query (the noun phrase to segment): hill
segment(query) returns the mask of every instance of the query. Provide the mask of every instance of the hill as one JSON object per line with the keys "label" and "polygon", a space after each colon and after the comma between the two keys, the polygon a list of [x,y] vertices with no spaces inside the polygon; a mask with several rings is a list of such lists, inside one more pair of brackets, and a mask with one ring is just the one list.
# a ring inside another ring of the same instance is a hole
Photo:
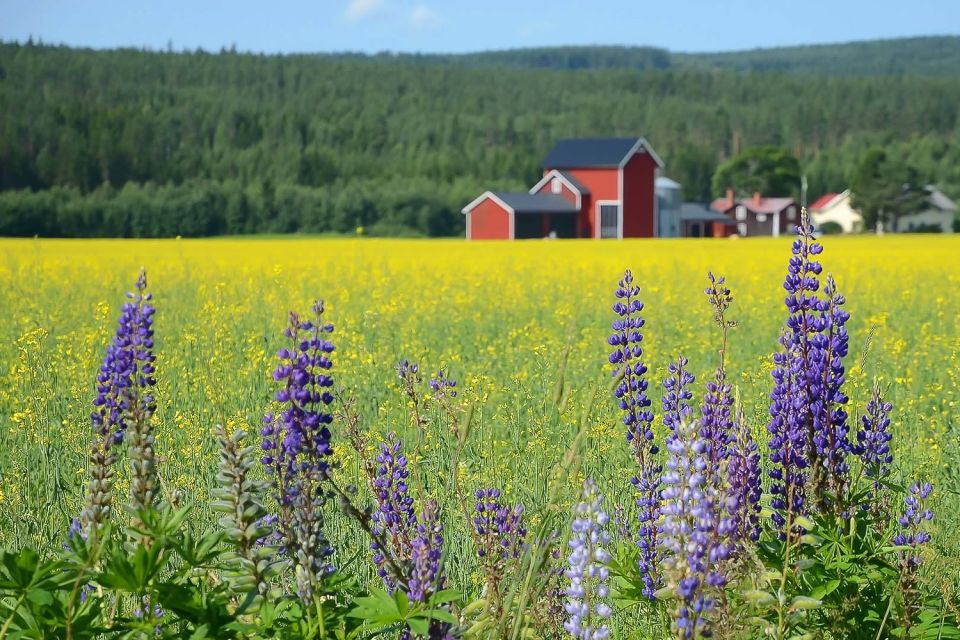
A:
{"label": "hill", "polygon": [[[960,182],[960,81],[948,75],[834,76],[809,73],[745,73],[671,55],[665,67],[656,50],[630,50],[637,68],[617,68],[617,49],[598,49],[581,59],[567,58],[564,68],[535,68],[506,61],[490,66],[476,57],[307,55],[273,56],[220,52],[165,53],[133,50],[102,51],[0,43],[0,235],[202,235],[267,231],[350,232],[360,225],[376,233],[456,234],[462,231],[461,207],[485,188],[521,188],[537,175],[540,160],[558,137],[644,134],[667,162],[666,173],[683,184],[687,199],[708,199],[712,172],[718,163],[745,146],[774,143],[800,157],[813,194],[844,188],[850,168],[868,147],[881,145],[911,162],[921,179],[957,194]],[[530,51],[478,55],[529,56]]]}

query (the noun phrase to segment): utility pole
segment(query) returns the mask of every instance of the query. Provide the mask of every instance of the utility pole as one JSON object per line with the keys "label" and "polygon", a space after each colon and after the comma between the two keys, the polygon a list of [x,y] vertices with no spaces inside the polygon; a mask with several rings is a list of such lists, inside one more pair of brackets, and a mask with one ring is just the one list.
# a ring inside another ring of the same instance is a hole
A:
{"label": "utility pole", "polygon": [[807,193],[808,185],[807,178],[804,173],[801,177],[801,207],[806,209],[807,203]]}

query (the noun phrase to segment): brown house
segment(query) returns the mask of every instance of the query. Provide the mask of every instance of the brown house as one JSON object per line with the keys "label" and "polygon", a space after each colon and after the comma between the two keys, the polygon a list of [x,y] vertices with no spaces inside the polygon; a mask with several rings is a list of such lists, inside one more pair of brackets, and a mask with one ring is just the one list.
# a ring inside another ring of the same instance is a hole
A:
{"label": "brown house", "polygon": [[752,198],[736,200],[732,189],[728,189],[725,197],[714,200],[711,206],[713,210],[725,215],[736,224],[736,233],[740,236],[778,236],[791,234],[798,221],[798,207],[792,198],[764,197],[759,193],[754,193]]}

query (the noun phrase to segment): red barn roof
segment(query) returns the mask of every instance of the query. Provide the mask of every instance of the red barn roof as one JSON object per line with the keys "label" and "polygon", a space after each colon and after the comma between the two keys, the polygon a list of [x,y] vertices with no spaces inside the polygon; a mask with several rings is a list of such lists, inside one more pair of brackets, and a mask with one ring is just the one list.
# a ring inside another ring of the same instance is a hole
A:
{"label": "red barn roof", "polygon": [[818,210],[826,207],[831,201],[837,197],[838,193],[827,193],[822,196],[813,203],[808,207],[812,210]]}

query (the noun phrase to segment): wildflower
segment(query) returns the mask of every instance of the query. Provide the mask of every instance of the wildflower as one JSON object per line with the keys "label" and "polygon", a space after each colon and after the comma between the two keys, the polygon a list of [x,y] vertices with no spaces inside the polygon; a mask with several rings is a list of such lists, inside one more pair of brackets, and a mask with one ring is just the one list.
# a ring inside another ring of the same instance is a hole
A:
{"label": "wildflower", "polygon": [[79,519],[79,525],[88,537],[109,518],[112,512],[113,467],[117,460],[116,447],[121,444],[131,422],[137,430],[131,439],[132,501],[136,509],[153,503],[155,488],[155,471],[153,467],[153,438],[149,422],[156,405],[149,389],[155,385],[152,323],[155,309],[150,302],[152,295],[146,292],[146,271],[141,271],[134,291],[127,294],[129,301],[123,305],[116,333],[107,349],[97,377],[97,394],[93,402],[95,410],[91,415],[95,438],[91,448],[89,472],[91,477],[84,506]]}
{"label": "wildflower", "polygon": [[601,640],[609,636],[609,627],[602,622],[611,616],[612,610],[607,601],[610,592],[607,583],[609,572],[607,564],[610,560],[609,554],[604,547],[610,543],[610,537],[606,530],[609,516],[601,509],[602,499],[593,481],[588,479],[584,484],[581,502],[577,505],[575,518],[572,525],[572,534],[569,544],[571,551],[566,575],[571,581],[566,591],[567,601],[564,607],[569,617],[563,624],[570,635],[581,640]]}
{"label": "wildflower", "polygon": [[523,521],[523,505],[517,505],[513,508],[500,502],[500,490],[493,488],[476,490],[475,515],[473,521],[475,533],[479,542],[477,553],[486,567],[498,571],[504,567],[507,561],[518,558],[522,552],[527,533]]}
{"label": "wildflower", "polygon": [[279,510],[277,514],[285,550],[295,563],[299,596],[306,602],[311,600],[315,589],[321,579],[334,570],[328,559],[334,552],[323,532],[324,522],[322,510],[327,498],[324,483],[330,468],[328,458],[333,454],[329,427],[332,417],[327,408],[334,398],[328,390],[334,383],[328,372],[332,365],[329,355],[335,347],[322,336],[333,331],[333,326],[322,321],[323,301],[316,301],[312,308],[313,320],[303,320],[291,311],[289,325],[284,334],[291,346],[278,350],[280,363],[273,374],[274,379],[284,385],[275,393],[275,400],[285,407],[279,414],[267,413],[261,433],[263,454],[261,461],[271,479]]}
{"label": "wildflower", "polygon": [[439,521],[438,506],[435,500],[428,500],[421,513],[421,520],[416,529],[416,535],[411,543],[411,573],[408,583],[408,594],[411,600],[418,602],[425,602],[431,594],[443,588],[443,578],[441,572],[441,562],[443,543],[443,524]]}
{"label": "wildflower", "polygon": [[[378,574],[391,590],[395,585],[388,573],[389,562],[385,554],[391,554],[392,566],[401,565],[409,561],[412,553],[412,539],[417,523],[413,507],[413,498],[408,493],[408,479],[407,458],[402,454],[402,442],[392,432],[387,435],[387,441],[381,443],[373,485],[377,508],[372,515],[374,540],[371,545]],[[380,548],[385,543],[388,548]],[[404,576],[393,576],[400,579]]]}
{"label": "wildflower", "polygon": [[684,421],[688,420],[692,412],[688,402],[693,398],[693,394],[688,387],[695,382],[695,377],[686,368],[689,362],[687,358],[679,356],[676,362],[668,364],[668,377],[663,382],[665,393],[662,399],[663,417],[663,422],[672,431],[668,438],[672,438],[677,426]]}
{"label": "wildflower", "polygon": [[663,519],[660,541],[664,582],[679,601],[673,612],[673,629],[679,638],[691,638],[709,635],[709,614],[715,604],[710,592],[726,584],[726,576],[717,568],[729,555],[730,547],[727,541],[733,530],[733,523],[726,513],[721,512],[724,506],[715,489],[707,484],[707,446],[704,439],[690,423],[683,423],[678,429],[675,437],[667,446],[669,455],[663,479]]}
{"label": "wildflower", "polygon": [[867,405],[865,415],[861,417],[861,427],[857,433],[857,441],[852,450],[860,459],[863,465],[865,474],[874,481],[872,486],[875,491],[881,489],[881,483],[890,473],[893,457],[890,446],[892,435],[889,430],[890,422],[890,413],[894,407],[883,399],[879,382],[875,382],[873,388],[871,399]]}
{"label": "wildflower", "polygon": [[448,377],[444,369],[439,369],[435,377],[430,379],[429,385],[434,391],[438,398],[445,397],[455,398],[457,395],[456,387],[457,381]]}
{"label": "wildflower", "polygon": [[644,321],[640,314],[644,306],[638,298],[640,287],[633,284],[632,272],[627,269],[614,294],[618,301],[612,307],[618,318],[612,322],[613,333],[607,341],[614,349],[608,358],[613,367],[612,375],[619,380],[614,394],[623,413],[623,422],[626,427],[626,438],[638,468],[631,480],[639,495],[637,502],[639,509],[638,545],[640,549],[639,568],[644,581],[643,593],[652,599],[659,583],[657,575],[657,526],[660,498],[659,493],[661,468],[655,460],[659,450],[655,443],[652,428],[653,414],[649,408],[651,403],[646,394],[648,383],[645,377],[647,369],[642,360],[643,351],[641,346]]}
{"label": "wildflower", "polygon": [[823,321],[820,315],[823,305],[817,294],[822,266],[814,259],[823,249],[812,237],[812,229],[804,212],[793,245],[784,286],[788,294],[785,300],[789,315],[779,340],[782,349],[773,356],[774,368],[772,372],[774,387],[771,393],[770,420],[767,427],[771,437],[769,441],[771,468],[772,519],[783,537],[792,526],[794,516],[805,512],[805,488],[812,451],[809,446],[814,430],[813,401],[820,395],[823,384],[822,363],[815,352],[822,344]]}
{"label": "wildflower", "polygon": [[761,485],[761,458],[758,446],[751,433],[743,413],[742,405],[737,405],[734,435],[730,448],[728,468],[729,486],[729,509],[732,515],[736,532],[732,538],[742,541],[749,540],[756,542],[760,537]]}
{"label": "wildflower", "polygon": [[895,545],[908,547],[909,550],[898,553],[898,560],[900,571],[900,580],[898,586],[903,598],[902,622],[904,629],[904,637],[910,637],[910,629],[920,608],[921,596],[917,588],[917,572],[922,563],[919,553],[920,548],[932,538],[931,534],[923,528],[924,523],[932,521],[934,514],[927,506],[927,500],[932,492],[933,486],[929,483],[915,483],[910,490],[910,494],[904,498],[905,511],[898,521],[900,529],[893,541]]}

